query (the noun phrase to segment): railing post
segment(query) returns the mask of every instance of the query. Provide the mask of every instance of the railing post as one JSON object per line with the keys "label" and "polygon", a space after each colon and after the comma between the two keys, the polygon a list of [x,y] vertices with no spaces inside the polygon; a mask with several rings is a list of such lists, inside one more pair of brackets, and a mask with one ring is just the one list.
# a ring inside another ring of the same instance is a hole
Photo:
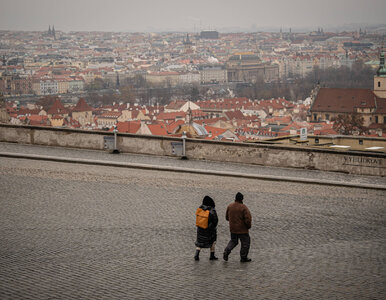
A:
{"label": "railing post", "polygon": [[119,154],[120,152],[117,148],[117,131],[118,133],[117,126],[115,125],[113,125],[114,131],[113,129],[114,135],[114,148],[112,152],[114,154]]}
{"label": "railing post", "polygon": [[183,145],[181,146],[183,146],[182,151],[182,155],[181,159],[185,160],[187,159],[186,152],[186,140],[187,136],[186,135],[186,131],[183,131],[182,138]]}

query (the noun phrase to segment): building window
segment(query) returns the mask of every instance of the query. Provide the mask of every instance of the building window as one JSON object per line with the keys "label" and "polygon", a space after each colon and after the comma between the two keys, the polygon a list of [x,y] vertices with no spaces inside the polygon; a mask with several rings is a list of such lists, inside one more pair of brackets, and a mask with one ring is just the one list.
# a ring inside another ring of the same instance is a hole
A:
{"label": "building window", "polygon": [[378,123],[378,116],[375,116],[375,123]]}
{"label": "building window", "polygon": [[361,139],[359,139],[359,145],[363,145],[363,140]]}
{"label": "building window", "polygon": [[317,114],[312,115],[314,116],[314,121],[318,120],[317,119]]}
{"label": "building window", "polygon": [[384,124],[386,124],[386,116],[384,116],[383,123]]}
{"label": "building window", "polygon": [[325,115],[326,120],[329,120],[330,119],[330,115],[328,114]]}
{"label": "building window", "polygon": [[381,82],[379,80],[378,82],[378,87],[382,86],[381,85]]}
{"label": "building window", "polygon": [[315,143],[318,144],[319,142],[319,138],[315,138]]}

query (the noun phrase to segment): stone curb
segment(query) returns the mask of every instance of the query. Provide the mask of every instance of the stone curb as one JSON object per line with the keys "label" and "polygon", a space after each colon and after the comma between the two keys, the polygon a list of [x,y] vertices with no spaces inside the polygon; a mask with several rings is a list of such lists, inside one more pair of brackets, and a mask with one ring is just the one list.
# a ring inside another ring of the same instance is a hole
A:
{"label": "stone curb", "polygon": [[14,153],[4,152],[0,152],[0,157],[16,158],[59,162],[68,163],[76,163],[90,165],[95,165],[117,167],[138,169],[162,171],[176,172],[197,174],[206,175],[232,177],[273,181],[278,181],[298,183],[345,187],[356,188],[382,190],[386,190],[386,186],[370,184],[353,183],[345,182],[322,180],[303,178],[295,178],[282,176],[249,174],[233,172],[215,171],[199,169],[193,169],[177,167],[142,164],[119,162],[94,160],[74,158],[67,158],[29,154]]}

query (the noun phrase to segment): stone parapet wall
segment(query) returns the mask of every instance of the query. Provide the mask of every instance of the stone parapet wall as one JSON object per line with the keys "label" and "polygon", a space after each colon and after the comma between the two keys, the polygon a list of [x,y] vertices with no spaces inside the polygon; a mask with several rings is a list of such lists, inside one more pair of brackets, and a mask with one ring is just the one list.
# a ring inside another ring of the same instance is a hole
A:
{"label": "stone parapet wall", "polygon": [[[342,172],[361,175],[367,175],[386,176],[385,160],[386,154],[380,153],[340,150],[318,149],[288,145],[266,144],[257,144],[222,142],[192,139],[186,139],[186,156],[193,159],[243,163],[277,167],[301,168],[328,171]],[[0,124],[0,142],[8,142],[87,149],[98,150],[104,150],[104,140],[106,136],[113,137],[113,132],[96,131],[30,126],[23,126]],[[118,149],[122,152],[167,156],[173,156],[173,144],[183,142],[180,138],[125,134],[119,133],[117,140]]]}

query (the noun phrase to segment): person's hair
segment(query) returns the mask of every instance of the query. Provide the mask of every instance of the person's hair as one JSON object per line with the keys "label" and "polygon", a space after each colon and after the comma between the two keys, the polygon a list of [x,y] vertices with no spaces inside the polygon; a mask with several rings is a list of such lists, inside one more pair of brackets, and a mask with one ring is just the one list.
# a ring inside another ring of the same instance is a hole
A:
{"label": "person's hair", "polygon": [[211,197],[207,196],[205,196],[203,200],[202,204],[208,206],[215,207],[215,203],[214,201]]}
{"label": "person's hair", "polygon": [[243,198],[243,194],[242,194],[239,192],[238,192],[235,197],[235,201],[240,202],[242,202],[244,197]]}

